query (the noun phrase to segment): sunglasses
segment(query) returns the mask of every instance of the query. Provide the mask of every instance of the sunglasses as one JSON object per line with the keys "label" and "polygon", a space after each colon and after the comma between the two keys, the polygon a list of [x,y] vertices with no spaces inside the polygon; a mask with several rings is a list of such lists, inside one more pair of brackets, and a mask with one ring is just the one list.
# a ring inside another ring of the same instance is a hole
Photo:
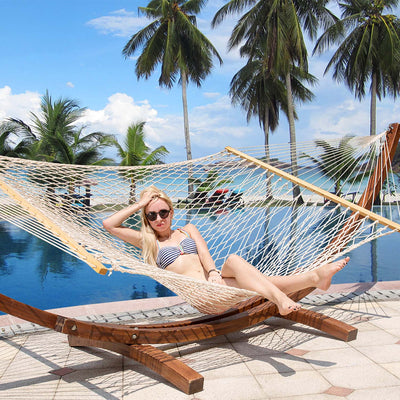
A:
{"label": "sunglasses", "polygon": [[162,209],[158,212],[156,212],[152,211],[146,214],[147,219],[150,221],[156,221],[158,215],[159,215],[161,219],[165,219],[169,216],[170,212],[170,209]]}

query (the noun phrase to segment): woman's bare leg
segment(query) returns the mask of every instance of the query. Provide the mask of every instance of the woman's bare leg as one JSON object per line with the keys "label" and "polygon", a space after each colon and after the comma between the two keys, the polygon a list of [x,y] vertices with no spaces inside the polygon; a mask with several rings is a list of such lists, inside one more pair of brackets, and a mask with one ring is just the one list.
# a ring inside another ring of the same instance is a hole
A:
{"label": "woman's bare leg", "polygon": [[259,271],[240,257],[235,255],[230,255],[222,267],[221,273],[225,284],[229,286],[235,286],[244,289],[254,291],[276,304],[281,315],[286,315],[301,308],[299,304],[290,299],[287,295],[271,282]]}
{"label": "woman's bare leg", "polygon": [[312,271],[308,271],[297,275],[283,276],[269,276],[268,279],[282,291],[287,294],[293,293],[300,290],[311,287],[316,287],[322,290],[326,290],[330,287],[332,278],[335,274],[345,267],[349,260],[349,256],[345,258],[331,263],[325,264],[318,268]]}
{"label": "woman's bare leg", "polygon": [[[300,308],[300,305],[288,298],[287,294],[310,287],[317,287],[326,290],[330,285],[333,275],[344,267],[347,263],[349,258],[325,265],[315,270],[296,275],[284,276],[268,277],[264,275],[250,264],[240,257],[236,255],[230,255],[222,268],[222,275],[227,285],[234,286],[254,291],[273,302],[277,305],[281,315],[285,315]],[[233,282],[228,278],[234,278]]]}

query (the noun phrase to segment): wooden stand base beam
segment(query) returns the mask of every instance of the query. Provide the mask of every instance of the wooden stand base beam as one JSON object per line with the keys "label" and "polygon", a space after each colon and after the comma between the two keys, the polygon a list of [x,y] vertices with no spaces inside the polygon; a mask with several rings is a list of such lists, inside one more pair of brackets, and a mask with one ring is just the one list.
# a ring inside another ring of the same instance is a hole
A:
{"label": "wooden stand base beam", "polygon": [[303,324],[304,325],[317,329],[345,342],[351,341],[356,339],[358,330],[352,326],[340,321],[317,312],[305,309],[299,309],[301,310],[292,313],[285,316],[279,316],[282,318]]}
{"label": "wooden stand base beam", "polygon": [[204,377],[182,362],[161,350],[149,345],[131,345],[86,339],[71,335],[68,335],[69,345],[75,347],[94,347],[106,349],[133,359],[151,369],[182,391],[187,394],[193,394],[203,390]]}

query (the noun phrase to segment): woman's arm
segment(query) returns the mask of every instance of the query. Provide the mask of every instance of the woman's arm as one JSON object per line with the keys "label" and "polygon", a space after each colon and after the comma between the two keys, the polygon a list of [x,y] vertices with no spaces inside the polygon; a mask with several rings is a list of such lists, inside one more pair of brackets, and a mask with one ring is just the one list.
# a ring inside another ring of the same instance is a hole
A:
{"label": "woman's arm", "polygon": [[140,231],[126,227],[122,225],[124,221],[130,217],[130,216],[146,206],[155,197],[154,193],[145,193],[139,202],[132,204],[125,208],[119,211],[107,218],[103,222],[103,226],[108,232],[117,237],[140,248],[141,248],[141,242],[142,236]]}
{"label": "woman's arm", "polygon": [[209,252],[207,244],[198,230],[193,224],[189,224],[185,226],[184,230],[188,232],[193,240],[196,242],[197,249],[199,258],[208,280],[212,282],[218,282],[222,279],[220,273],[216,268],[214,261],[211,256],[210,252]]}

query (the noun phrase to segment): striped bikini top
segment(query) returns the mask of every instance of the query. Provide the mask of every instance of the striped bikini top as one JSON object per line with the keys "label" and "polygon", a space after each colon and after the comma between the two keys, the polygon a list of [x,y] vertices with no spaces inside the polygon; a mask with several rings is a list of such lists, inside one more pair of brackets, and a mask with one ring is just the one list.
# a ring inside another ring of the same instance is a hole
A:
{"label": "striped bikini top", "polygon": [[195,242],[190,236],[187,232],[181,229],[177,229],[183,233],[187,236],[176,246],[170,246],[160,247],[158,240],[157,243],[159,250],[157,257],[156,263],[158,267],[164,269],[175,261],[180,255],[187,254],[198,254],[197,247]]}

